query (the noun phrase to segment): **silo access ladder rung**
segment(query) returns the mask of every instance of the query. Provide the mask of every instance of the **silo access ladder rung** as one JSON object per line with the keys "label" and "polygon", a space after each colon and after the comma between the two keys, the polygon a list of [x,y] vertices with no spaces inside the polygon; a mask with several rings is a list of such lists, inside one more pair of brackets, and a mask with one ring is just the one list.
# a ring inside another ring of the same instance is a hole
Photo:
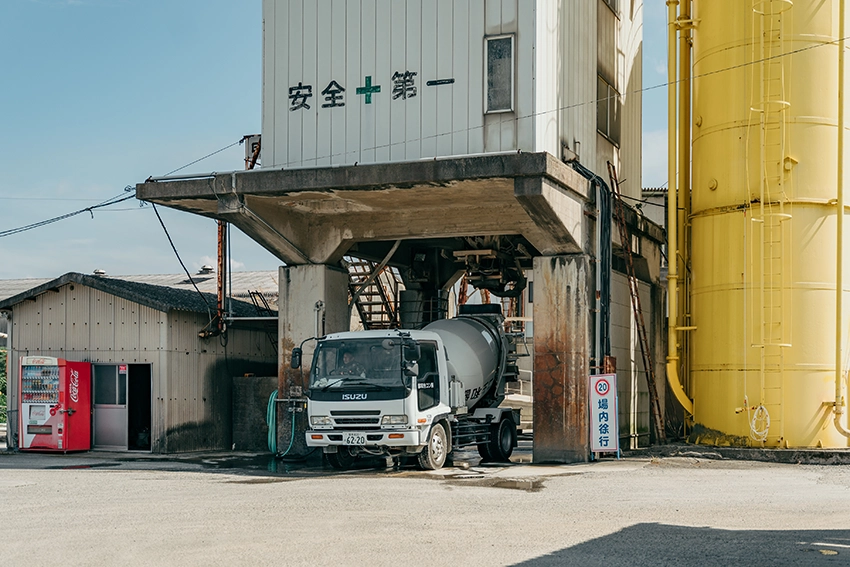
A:
{"label": "silo access ladder rung", "polygon": [[657,441],[662,442],[666,441],[665,429],[662,420],[662,416],[653,363],[640,300],[638,283],[633,264],[630,236],[625,217],[625,206],[619,188],[619,183],[614,165],[608,161],[608,170],[616,205],[615,210],[615,215],[619,229],[620,239],[627,268],[627,277],[642,358],[645,370],[650,403],[650,413]]}

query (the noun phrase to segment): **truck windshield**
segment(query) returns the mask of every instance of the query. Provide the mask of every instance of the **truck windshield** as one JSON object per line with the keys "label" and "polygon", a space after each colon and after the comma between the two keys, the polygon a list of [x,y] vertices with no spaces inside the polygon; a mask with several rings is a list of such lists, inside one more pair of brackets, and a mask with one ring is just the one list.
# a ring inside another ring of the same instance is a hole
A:
{"label": "truck windshield", "polygon": [[318,345],[314,358],[309,387],[313,389],[332,390],[366,386],[381,389],[407,387],[408,380],[402,371],[401,339],[366,339],[327,341],[322,342]]}

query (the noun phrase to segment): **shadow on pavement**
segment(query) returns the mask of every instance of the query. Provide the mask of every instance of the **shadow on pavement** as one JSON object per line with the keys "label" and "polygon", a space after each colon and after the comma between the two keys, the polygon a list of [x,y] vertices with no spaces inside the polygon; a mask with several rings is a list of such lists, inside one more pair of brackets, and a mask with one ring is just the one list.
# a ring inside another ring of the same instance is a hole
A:
{"label": "shadow on pavement", "polygon": [[605,536],[537,558],[516,564],[516,567],[541,567],[571,565],[581,565],[586,567],[651,565],[655,566],[694,565],[726,566],[739,565],[779,566],[802,565],[811,566],[850,565],[850,530],[730,530],[649,523],[635,525]]}

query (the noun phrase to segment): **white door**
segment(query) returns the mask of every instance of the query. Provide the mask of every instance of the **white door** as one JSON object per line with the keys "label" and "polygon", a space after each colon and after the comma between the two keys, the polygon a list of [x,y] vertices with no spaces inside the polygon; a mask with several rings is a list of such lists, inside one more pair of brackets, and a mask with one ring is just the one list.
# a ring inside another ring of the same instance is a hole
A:
{"label": "white door", "polygon": [[97,449],[128,450],[127,376],[126,369],[123,373],[119,372],[119,365],[125,369],[127,365],[109,364],[93,364],[93,388],[94,392],[93,409],[93,428],[94,434],[93,447]]}

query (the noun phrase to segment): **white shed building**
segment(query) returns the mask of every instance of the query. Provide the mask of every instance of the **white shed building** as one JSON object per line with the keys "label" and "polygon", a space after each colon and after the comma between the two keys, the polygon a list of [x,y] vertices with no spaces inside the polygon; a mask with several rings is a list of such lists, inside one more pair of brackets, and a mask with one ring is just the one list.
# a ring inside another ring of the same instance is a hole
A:
{"label": "white shed building", "polygon": [[[229,329],[225,337],[201,339],[198,332],[210,323],[210,308],[215,313],[215,295],[189,290],[76,273],[69,273],[0,301],[0,310],[9,318],[8,443],[12,447],[17,434],[19,365],[21,356],[41,355],[93,363],[93,445],[95,449],[138,450],[167,453],[231,448],[231,377],[249,374],[276,376],[276,340],[262,327]],[[235,299],[231,314],[250,318],[258,313],[253,305]]]}

